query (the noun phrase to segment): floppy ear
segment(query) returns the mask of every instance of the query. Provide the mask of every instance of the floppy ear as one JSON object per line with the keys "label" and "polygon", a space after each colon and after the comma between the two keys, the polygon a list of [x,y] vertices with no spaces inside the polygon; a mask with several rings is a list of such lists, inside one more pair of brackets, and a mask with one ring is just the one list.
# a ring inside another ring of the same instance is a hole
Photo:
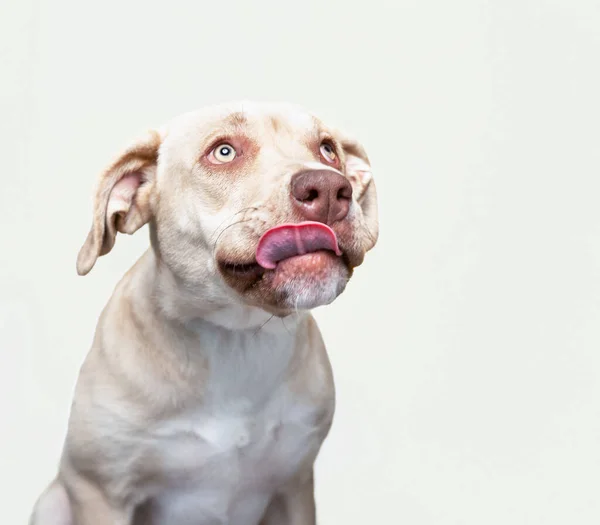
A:
{"label": "floppy ear", "polygon": [[377,240],[379,231],[378,221],[377,194],[368,157],[362,145],[357,141],[339,134],[340,138],[340,142],[345,154],[345,172],[352,185],[354,194],[362,210],[366,228],[368,232],[370,241],[365,250],[371,249],[375,244]]}
{"label": "floppy ear", "polygon": [[85,275],[92,269],[98,257],[107,254],[114,245],[117,232],[132,234],[149,221],[151,213],[150,200],[154,187],[159,147],[162,139],[157,131],[151,131],[128,147],[101,175],[96,188],[94,200],[93,223],[86,240],[79,253],[77,260],[77,271],[79,275]]}

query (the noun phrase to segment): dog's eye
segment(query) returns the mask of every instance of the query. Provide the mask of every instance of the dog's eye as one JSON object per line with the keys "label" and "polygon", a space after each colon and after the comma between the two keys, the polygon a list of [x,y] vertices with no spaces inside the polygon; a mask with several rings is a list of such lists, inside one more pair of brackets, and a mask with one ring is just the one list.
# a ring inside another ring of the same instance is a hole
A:
{"label": "dog's eye", "polygon": [[326,142],[325,142],[321,144],[320,148],[320,152],[323,157],[324,157],[326,161],[333,163],[336,161],[337,157],[336,153],[333,147],[330,143]]}
{"label": "dog's eye", "polygon": [[234,148],[230,144],[226,143],[222,143],[215,148],[212,152],[212,156],[217,163],[226,163],[230,162],[234,160],[237,154]]}

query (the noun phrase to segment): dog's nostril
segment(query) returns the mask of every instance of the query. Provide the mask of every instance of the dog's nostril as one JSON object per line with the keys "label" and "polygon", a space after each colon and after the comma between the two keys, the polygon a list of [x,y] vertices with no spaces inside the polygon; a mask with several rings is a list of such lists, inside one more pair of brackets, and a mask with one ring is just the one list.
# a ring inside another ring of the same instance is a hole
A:
{"label": "dog's nostril", "polygon": [[319,194],[318,190],[314,189],[310,189],[306,198],[305,201],[310,202],[311,202],[317,199],[319,195]]}
{"label": "dog's nostril", "polygon": [[340,200],[349,200],[351,197],[351,191],[349,191],[347,187],[343,187],[338,190],[337,195],[337,199]]}

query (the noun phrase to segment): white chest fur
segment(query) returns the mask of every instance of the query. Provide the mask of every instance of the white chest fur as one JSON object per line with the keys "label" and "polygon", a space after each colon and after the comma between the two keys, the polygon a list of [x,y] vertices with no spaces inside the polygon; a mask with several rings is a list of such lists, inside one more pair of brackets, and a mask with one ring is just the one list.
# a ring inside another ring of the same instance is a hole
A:
{"label": "white chest fur", "polygon": [[154,523],[178,525],[214,524],[249,525],[258,523],[269,501],[277,489],[296,474],[301,463],[315,457],[324,437],[319,426],[321,408],[291,392],[287,383],[294,342],[293,338],[267,332],[251,337],[216,331],[208,345],[209,378],[206,391],[201,404],[174,417],[160,421],[148,433],[160,466],[162,483],[156,492],[152,514]]}

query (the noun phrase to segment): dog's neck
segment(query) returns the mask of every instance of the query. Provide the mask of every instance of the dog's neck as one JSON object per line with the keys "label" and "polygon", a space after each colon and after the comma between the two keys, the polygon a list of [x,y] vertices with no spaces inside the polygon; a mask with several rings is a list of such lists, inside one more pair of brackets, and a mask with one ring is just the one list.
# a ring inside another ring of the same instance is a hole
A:
{"label": "dog's neck", "polygon": [[252,335],[258,332],[273,334],[293,335],[301,322],[309,313],[304,311],[293,312],[284,317],[278,317],[260,308],[243,304],[235,297],[234,292],[227,289],[225,284],[214,279],[209,279],[199,284],[191,286],[175,276],[153,250],[149,249],[129,272],[133,272],[130,292],[136,296],[136,301],[149,302],[156,316],[168,322],[175,322],[185,325],[193,330],[202,325],[208,323],[230,331],[245,331]]}
{"label": "dog's neck", "polygon": [[[260,309],[228,301],[226,296],[216,294],[219,283],[207,282],[206,286],[194,287],[181,283],[150,249],[131,269],[114,296],[120,298],[115,304],[127,304],[130,309],[128,314],[138,322],[131,323],[152,343],[145,347],[145,354],[155,356],[148,361],[149,373],[161,378],[176,362],[185,363],[184,369],[176,365],[174,374],[185,382],[193,401],[197,387],[216,389],[211,393],[219,399],[234,403],[238,398],[249,397],[258,402],[273,392],[285,379],[287,370],[291,363],[302,361],[308,350],[307,344],[298,344],[309,316],[307,312],[296,313],[284,318],[276,317]],[[122,344],[118,340],[112,347],[117,348]],[[207,368],[211,370],[210,376],[205,376]],[[116,315],[123,315],[119,308]],[[120,352],[117,358],[122,361]]]}

